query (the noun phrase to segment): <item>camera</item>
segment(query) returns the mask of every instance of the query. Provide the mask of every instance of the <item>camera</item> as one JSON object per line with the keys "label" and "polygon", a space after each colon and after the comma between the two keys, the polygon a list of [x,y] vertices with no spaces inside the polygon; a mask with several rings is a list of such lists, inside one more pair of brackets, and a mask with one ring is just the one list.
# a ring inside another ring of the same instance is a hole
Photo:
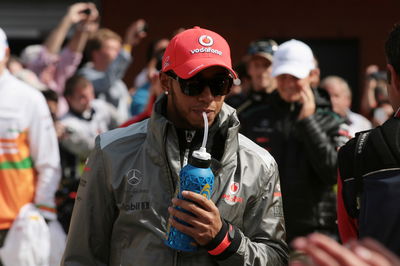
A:
{"label": "camera", "polygon": [[85,14],[87,15],[90,15],[91,14],[91,10],[92,9],[88,8],[80,12]]}
{"label": "camera", "polygon": [[148,30],[148,24],[146,23],[144,23],[142,27],[137,31],[140,32],[146,32],[147,34]]}

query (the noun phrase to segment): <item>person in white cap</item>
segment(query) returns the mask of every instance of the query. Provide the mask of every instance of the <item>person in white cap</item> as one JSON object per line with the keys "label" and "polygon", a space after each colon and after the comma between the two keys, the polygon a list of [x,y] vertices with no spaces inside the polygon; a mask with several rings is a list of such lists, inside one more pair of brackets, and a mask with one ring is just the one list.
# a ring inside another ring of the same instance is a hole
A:
{"label": "person in white cap", "polygon": [[[62,265],[104,265],[119,266],[140,265],[144,266],[173,265],[195,266],[200,265],[228,265],[232,266],[255,265],[287,265],[287,246],[284,240],[285,234],[279,179],[276,163],[269,153],[238,133],[240,124],[234,109],[223,103],[231,88],[236,74],[232,69],[229,44],[219,34],[205,29],[196,27],[179,33],[170,42],[163,57],[160,81],[165,94],[155,103],[154,111],[149,119],[124,128],[112,130],[97,137],[94,151],[89,158],[78,191]],[[186,191],[181,192],[188,201],[175,198],[179,187],[179,172],[186,163],[192,152],[201,146],[204,129],[203,111],[207,115],[209,131],[206,149],[211,155],[211,168],[214,174],[214,187],[210,200],[197,193]],[[179,252],[164,244],[171,226],[192,237],[197,250],[193,252]],[[171,207],[176,206],[192,212],[195,217]],[[187,223],[180,223],[177,219]]]}
{"label": "person in white cap", "polygon": [[309,46],[299,40],[290,40],[280,45],[274,55],[272,66],[272,75],[277,79],[277,89],[271,96],[269,103],[252,112],[252,116],[258,119],[252,119],[242,120],[242,130],[245,131],[249,128],[257,128],[247,137],[258,140],[258,144],[269,151],[278,163],[281,180],[283,203],[288,243],[296,236],[301,236],[316,231],[321,231],[330,234],[336,234],[336,218],[334,193],[332,187],[336,182],[336,170],[337,148],[348,139],[340,134],[345,134],[343,120],[332,111],[329,95],[324,91],[311,88],[310,84],[315,66],[313,53]]}
{"label": "person in white cap", "polygon": [[9,57],[9,50],[5,33],[0,28],[0,211],[0,246],[2,246],[7,233],[20,210],[26,204],[34,202],[45,219],[52,220],[56,219],[55,198],[55,193],[58,187],[61,171],[58,144],[53,122],[46,102],[41,92],[12,76],[6,68],[6,63]]}

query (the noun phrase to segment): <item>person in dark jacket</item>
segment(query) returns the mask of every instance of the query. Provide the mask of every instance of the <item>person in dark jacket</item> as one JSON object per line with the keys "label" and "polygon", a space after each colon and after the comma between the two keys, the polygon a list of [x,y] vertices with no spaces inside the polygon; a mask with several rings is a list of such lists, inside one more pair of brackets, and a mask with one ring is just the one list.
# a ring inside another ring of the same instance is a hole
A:
{"label": "person in dark jacket", "polygon": [[[341,240],[344,244],[357,237],[371,237],[376,239],[398,255],[400,255],[400,239],[399,220],[400,214],[398,206],[400,171],[400,51],[400,25],[395,25],[388,37],[385,46],[385,51],[387,59],[388,87],[389,100],[396,113],[382,125],[372,130],[360,132],[340,149],[339,156],[339,169],[340,177],[338,181],[338,223]],[[362,180],[358,185],[358,180]]]}
{"label": "person in dark jacket", "polygon": [[336,184],[336,172],[337,148],[347,140],[341,134],[342,119],[332,111],[328,94],[322,90],[311,88],[310,83],[312,75],[311,73],[315,66],[312,50],[305,43],[295,40],[291,40],[280,45],[274,56],[272,67],[272,74],[277,80],[277,89],[270,96],[268,103],[241,113],[242,133],[270,152],[278,163],[281,180],[283,203],[288,243],[296,236],[303,236],[315,231],[325,232],[332,235],[336,233],[335,197],[332,187]]}
{"label": "person in dark jacket", "polygon": [[249,46],[247,55],[248,61],[246,65],[248,74],[251,81],[251,86],[249,92],[237,94],[226,98],[225,102],[237,110],[240,119],[240,113],[248,109],[257,108],[258,105],[263,105],[271,93],[276,87],[275,79],[271,76],[273,56],[275,52],[278,48],[278,44],[272,39],[268,39],[264,40],[253,41]]}

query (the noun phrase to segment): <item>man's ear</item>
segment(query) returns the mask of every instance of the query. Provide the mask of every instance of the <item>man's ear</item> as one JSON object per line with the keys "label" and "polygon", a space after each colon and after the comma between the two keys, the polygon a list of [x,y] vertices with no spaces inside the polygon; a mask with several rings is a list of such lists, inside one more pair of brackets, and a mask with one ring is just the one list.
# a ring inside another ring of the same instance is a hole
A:
{"label": "man's ear", "polygon": [[393,88],[394,89],[400,93],[400,80],[399,76],[396,72],[394,68],[391,64],[387,64],[388,84],[389,83]]}
{"label": "man's ear", "polygon": [[320,76],[320,70],[317,66],[317,68],[315,68],[310,71],[310,75],[314,78],[318,78],[319,80]]}
{"label": "man's ear", "polygon": [[168,93],[168,92],[171,88],[172,84],[171,85],[171,80],[168,75],[163,72],[161,72],[160,71],[159,76],[161,87],[163,91]]}

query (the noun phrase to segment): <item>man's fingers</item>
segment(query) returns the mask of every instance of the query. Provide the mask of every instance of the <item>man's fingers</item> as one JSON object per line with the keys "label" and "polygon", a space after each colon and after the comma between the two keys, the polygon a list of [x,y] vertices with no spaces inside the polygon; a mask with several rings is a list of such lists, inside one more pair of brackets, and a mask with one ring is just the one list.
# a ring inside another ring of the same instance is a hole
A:
{"label": "man's fingers", "polygon": [[215,206],[211,200],[209,200],[204,196],[198,193],[193,192],[189,191],[183,191],[182,194],[183,197],[188,200],[191,200],[195,202],[200,206],[206,210],[209,211],[213,211],[214,209],[213,207]]}
{"label": "man's fingers", "polygon": [[199,219],[205,223],[210,225],[211,221],[209,218],[209,212],[196,205],[196,203],[185,200],[176,199],[172,199],[174,200],[172,201],[175,206],[180,207],[185,210],[192,213]]}
{"label": "man's fingers", "polygon": [[[362,266],[367,265],[363,261],[356,256],[349,250],[338,243],[334,240],[322,234],[314,233],[308,238],[311,244],[315,246],[317,250],[321,251],[331,258],[338,262],[338,265],[348,266],[353,265],[357,265]],[[323,265],[325,264],[320,264]]]}
{"label": "man's fingers", "polygon": [[358,257],[359,258],[366,263],[371,266],[390,266],[392,265],[387,258],[376,252],[374,252],[358,244],[352,248],[351,249]]}
{"label": "man's fingers", "polygon": [[197,217],[190,214],[177,209],[169,206],[168,211],[172,216],[189,224],[196,228],[200,228],[204,227],[204,225]]}
{"label": "man's fingers", "polygon": [[391,258],[389,252],[386,251],[385,248],[379,247],[376,242],[374,243],[371,241],[369,244],[367,240],[367,245],[366,245],[362,242],[354,242],[350,243],[350,250],[352,250],[358,257],[369,265],[376,266],[384,266],[397,265],[394,263],[396,259],[394,258],[393,262],[391,262]]}
{"label": "man's fingers", "polygon": [[184,225],[176,220],[172,218],[170,218],[169,221],[170,224],[178,230],[183,233],[193,237],[195,236],[195,231],[196,233],[195,228]]}
{"label": "man's fingers", "polygon": [[301,95],[299,102],[303,104],[305,103],[307,98],[306,94],[303,90],[301,91],[300,92],[300,97]]}
{"label": "man's fingers", "polygon": [[292,242],[292,246],[298,251],[302,252],[308,256],[314,263],[309,265],[330,266],[339,266],[339,263],[333,258],[327,252],[321,248],[313,244],[308,238],[304,237],[300,237],[296,239]]}
{"label": "man's fingers", "polygon": [[398,266],[400,265],[400,261],[395,254],[391,252],[380,243],[377,241],[370,238],[366,238],[361,240],[361,244],[369,249],[373,251],[381,254],[387,258],[391,261],[392,265]]}

